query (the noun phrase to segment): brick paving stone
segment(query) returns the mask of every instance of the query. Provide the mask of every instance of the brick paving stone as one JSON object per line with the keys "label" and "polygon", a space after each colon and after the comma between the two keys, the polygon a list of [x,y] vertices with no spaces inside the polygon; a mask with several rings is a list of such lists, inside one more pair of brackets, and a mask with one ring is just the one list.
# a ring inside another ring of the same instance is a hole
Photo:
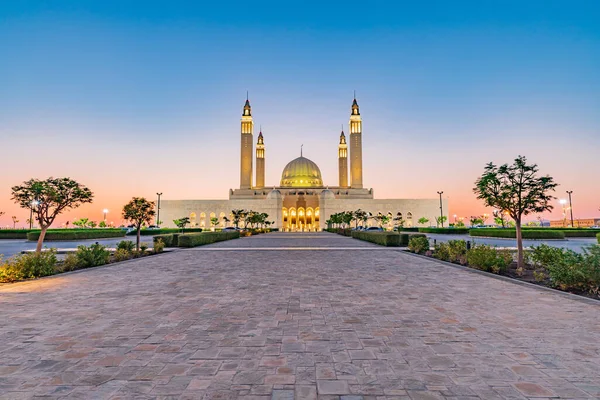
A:
{"label": "brick paving stone", "polygon": [[[319,399],[531,399],[554,398],[581,399],[600,398],[600,306],[456,269],[390,249],[328,233],[292,234],[277,233],[230,241],[51,278],[0,286],[0,399],[45,398],[268,399],[272,398]],[[308,251],[294,247],[329,249]]]}

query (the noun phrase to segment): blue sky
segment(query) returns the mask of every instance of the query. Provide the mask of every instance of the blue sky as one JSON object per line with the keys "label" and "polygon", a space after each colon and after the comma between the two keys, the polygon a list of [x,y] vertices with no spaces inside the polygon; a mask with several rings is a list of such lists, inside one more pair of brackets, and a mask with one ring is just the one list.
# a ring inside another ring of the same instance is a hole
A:
{"label": "blue sky", "polygon": [[[304,144],[305,155],[320,165],[326,182],[336,185],[336,146],[341,125],[347,126],[353,90],[356,90],[364,121],[365,181],[381,197],[425,197],[443,188],[456,203],[475,204],[470,188],[487,161],[508,162],[522,153],[575,192],[589,215],[600,206],[597,192],[589,183],[597,178],[600,131],[600,4],[594,1],[562,1],[296,2],[9,1],[0,3],[0,134],[5,147],[3,158],[13,165],[27,158],[29,162],[21,168],[0,173],[7,186],[32,176],[80,173],[80,178],[105,188],[107,180],[141,192],[154,192],[157,185],[172,198],[226,197],[228,188],[238,187],[239,115],[248,89],[256,124],[263,126],[267,148],[267,184],[276,185],[284,165],[299,153],[300,144]],[[133,172],[151,157],[161,160],[182,177],[178,183],[152,170],[135,177]],[[7,202],[7,188],[0,188],[0,207]],[[210,165],[220,164],[217,180]],[[118,166],[106,165],[107,159],[119,160]]]}

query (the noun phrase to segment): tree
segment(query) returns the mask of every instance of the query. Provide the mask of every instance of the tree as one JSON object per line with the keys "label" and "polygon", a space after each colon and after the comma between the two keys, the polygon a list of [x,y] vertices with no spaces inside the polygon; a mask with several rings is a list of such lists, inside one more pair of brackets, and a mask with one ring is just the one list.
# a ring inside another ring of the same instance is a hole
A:
{"label": "tree", "polygon": [[218,225],[219,221],[220,220],[216,217],[212,217],[211,219],[210,217],[210,222],[212,226],[212,227],[216,227]]}
{"label": "tree", "polygon": [[402,227],[403,228],[405,222],[401,213],[399,211],[396,216],[396,217],[392,218],[395,223],[399,231]]}
{"label": "tree", "polygon": [[358,227],[358,223],[366,220],[368,216],[367,212],[366,212],[361,209],[359,209],[355,211],[354,212],[355,228]]}
{"label": "tree", "polygon": [[36,249],[36,253],[41,253],[43,242],[47,231],[58,215],[68,209],[74,209],[85,203],[91,203],[93,199],[93,194],[88,188],[69,178],[53,178],[51,177],[45,180],[31,179],[23,183],[23,185],[12,187],[12,199],[23,208],[30,210],[32,202],[37,202],[37,207],[33,212],[41,230]]}
{"label": "tree", "polygon": [[425,217],[422,217],[418,219],[418,223],[422,225],[427,224],[429,221],[429,219]]}
{"label": "tree", "polygon": [[447,216],[438,216],[440,217],[436,217],[436,222],[437,226],[442,225],[443,227],[443,222],[444,224],[447,220]]}
{"label": "tree", "polygon": [[89,219],[87,218],[81,218],[81,219],[73,221],[73,225],[78,227],[81,228],[85,228],[87,227],[89,223]]}
{"label": "tree", "polygon": [[90,221],[88,224],[89,227],[93,229],[97,227],[99,225],[94,221]]}
{"label": "tree", "polygon": [[187,226],[190,222],[190,218],[188,217],[181,217],[183,218],[173,220],[173,222],[176,226],[182,230],[182,235],[184,232],[185,226]]}
{"label": "tree", "polygon": [[486,206],[493,207],[503,210],[515,221],[518,257],[518,268],[522,270],[524,263],[522,236],[522,218],[532,213],[539,213],[553,210],[551,202],[555,197],[551,195],[557,185],[551,176],[538,176],[538,164],[527,165],[526,157],[518,156],[512,165],[504,164],[499,167],[490,162],[486,165],[483,175],[476,180],[473,190],[479,200],[483,200]]}
{"label": "tree", "polygon": [[100,221],[98,225],[99,228],[106,228],[107,226],[107,225],[106,221],[102,220],[104,221]]}
{"label": "tree", "polygon": [[471,216],[470,218],[470,222],[471,226],[476,226],[485,224],[484,223],[483,218],[475,216]]}
{"label": "tree", "polygon": [[230,219],[228,217],[224,216],[222,218],[222,222],[223,220],[225,227],[230,221]]}
{"label": "tree", "polygon": [[17,216],[12,216],[11,219],[12,217],[13,225],[13,229],[16,229],[16,223],[20,222],[19,221],[17,218]]}
{"label": "tree", "polygon": [[142,225],[146,223],[150,223],[155,214],[155,204],[153,201],[149,201],[142,197],[133,197],[132,200],[123,207],[122,215],[124,219],[130,221],[136,228],[136,251],[139,251],[140,245],[140,233]]}
{"label": "tree", "polygon": [[247,213],[245,210],[241,209],[235,209],[231,211],[233,218],[233,223],[236,228],[239,228],[239,224],[241,220],[245,219]]}

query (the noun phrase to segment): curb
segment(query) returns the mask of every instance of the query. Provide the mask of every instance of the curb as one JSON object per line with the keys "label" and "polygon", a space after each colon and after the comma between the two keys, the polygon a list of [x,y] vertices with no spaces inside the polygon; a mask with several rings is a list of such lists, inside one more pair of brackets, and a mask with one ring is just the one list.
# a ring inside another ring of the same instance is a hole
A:
{"label": "curb", "polygon": [[402,251],[403,254],[424,259],[446,266],[472,273],[481,275],[506,282],[531,288],[538,290],[556,294],[573,300],[596,306],[600,306],[600,300],[589,298],[575,294],[547,287],[516,279],[483,271],[468,267],[463,266],[445,261],[406,251]]}

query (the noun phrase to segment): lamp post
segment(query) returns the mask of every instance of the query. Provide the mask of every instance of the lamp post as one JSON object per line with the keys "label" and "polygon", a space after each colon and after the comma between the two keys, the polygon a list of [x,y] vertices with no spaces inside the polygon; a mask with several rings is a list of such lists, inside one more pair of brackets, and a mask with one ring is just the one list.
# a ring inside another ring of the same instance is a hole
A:
{"label": "lamp post", "polygon": [[574,228],[574,222],[572,204],[572,195],[573,191],[571,189],[570,191],[566,191],[569,197],[569,207],[570,211],[571,227]]}
{"label": "lamp post", "polygon": [[157,192],[158,199],[157,204],[157,209],[156,226],[159,227],[160,222],[160,200],[162,193],[163,192],[159,193]]}
{"label": "lamp post", "polygon": [[566,208],[565,206],[567,202],[565,199],[560,199],[559,202],[561,204],[563,217],[563,227],[567,226],[566,225]]}
{"label": "lamp post", "polygon": [[33,208],[38,205],[39,205],[39,201],[35,200],[34,199],[31,203],[30,210],[30,217],[29,221],[30,225],[29,229],[31,230],[33,227]]}
{"label": "lamp post", "polygon": [[109,210],[105,208],[104,210],[103,208],[103,221],[106,222],[107,214],[109,211]]}
{"label": "lamp post", "polygon": [[453,215],[454,219],[454,223],[456,224],[457,220],[457,214],[455,214]]}
{"label": "lamp post", "polygon": [[438,193],[440,201],[440,220],[441,226],[443,229],[443,214],[442,197],[443,191],[439,191],[436,193]]}

